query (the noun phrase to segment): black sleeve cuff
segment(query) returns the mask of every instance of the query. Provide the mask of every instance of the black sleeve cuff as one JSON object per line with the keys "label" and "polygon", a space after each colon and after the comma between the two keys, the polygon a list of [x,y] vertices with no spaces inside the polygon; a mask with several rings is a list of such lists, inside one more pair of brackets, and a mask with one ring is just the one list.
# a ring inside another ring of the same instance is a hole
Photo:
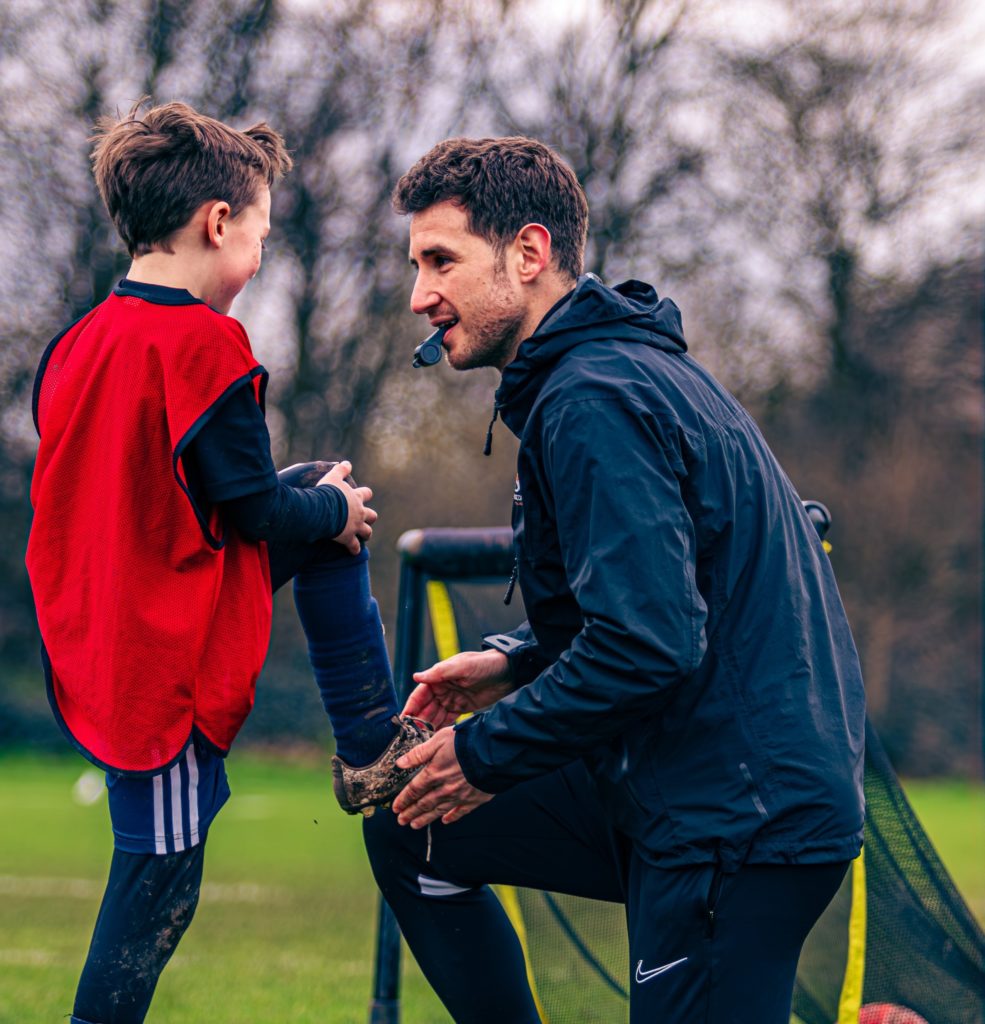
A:
{"label": "black sleeve cuff", "polygon": [[473,716],[453,726],[455,734],[454,740],[456,757],[467,782],[476,788],[487,793],[496,793],[505,791],[511,785],[497,786],[484,780],[481,766],[472,753],[470,742],[470,725],[474,725],[480,716]]}

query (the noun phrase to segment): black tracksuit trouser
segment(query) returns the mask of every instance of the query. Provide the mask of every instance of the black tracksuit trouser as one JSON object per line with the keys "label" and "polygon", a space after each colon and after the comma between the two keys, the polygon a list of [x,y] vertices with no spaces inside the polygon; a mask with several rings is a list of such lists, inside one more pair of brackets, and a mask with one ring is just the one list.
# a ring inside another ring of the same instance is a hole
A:
{"label": "black tracksuit trouser", "polygon": [[798,956],[808,932],[838,889],[847,868],[847,863],[807,865],[747,864],[730,873],[713,863],[661,869],[609,826],[597,790],[583,762],[509,790],[452,825],[417,830],[399,826],[390,811],[379,811],[364,823],[364,835],[375,877],[425,975],[457,1024],[535,1024],[539,1019],[528,986],[520,944],[489,883],[514,885],[623,903],[626,909],[630,960],[630,1021],[637,1024],[788,1024]]}

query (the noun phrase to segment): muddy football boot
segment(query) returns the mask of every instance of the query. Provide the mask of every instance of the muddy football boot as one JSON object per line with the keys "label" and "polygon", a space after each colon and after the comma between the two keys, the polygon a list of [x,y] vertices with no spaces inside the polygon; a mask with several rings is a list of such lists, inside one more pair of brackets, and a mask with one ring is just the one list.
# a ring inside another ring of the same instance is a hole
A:
{"label": "muddy football boot", "polygon": [[351,815],[361,811],[367,817],[373,814],[377,806],[388,806],[405,785],[420,771],[420,767],[406,769],[398,768],[395,763],[404,753],[428,740],[434,731],[430,723],[415,718],[393,716],[399,730],[381,755],[371,764],[361,767],[352,767],[336,755],[332,759],[333,790],[341,808]]}
{"label": "muddy football boot", "polygon": [[[321,460],[313,462],[298,463],[279,471],[277,475],[279,482],[298,488],[311,488],[316,486],[319,480],[339,463],[335,461],[328,461]],[[345,478],[345,482],[354,487],[357,486],[351,475]]]}

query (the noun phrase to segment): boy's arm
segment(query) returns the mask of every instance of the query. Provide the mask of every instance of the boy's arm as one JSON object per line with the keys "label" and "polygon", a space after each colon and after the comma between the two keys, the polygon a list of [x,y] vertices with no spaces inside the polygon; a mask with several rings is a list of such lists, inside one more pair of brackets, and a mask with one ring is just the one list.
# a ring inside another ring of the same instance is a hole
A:
{"label": "boy's arm", "polygon": [[309,542],[338,536],[345,530],[349,515],[348,501],[340,489],[333,486],[296,488],[279,482],[270,452],[270,440],[263,414],[247,385],[232,393],[216,410],[182,454],[182,460],[192,497],[199,503],[222,504],[225,519],[250,540],[274,542]]}

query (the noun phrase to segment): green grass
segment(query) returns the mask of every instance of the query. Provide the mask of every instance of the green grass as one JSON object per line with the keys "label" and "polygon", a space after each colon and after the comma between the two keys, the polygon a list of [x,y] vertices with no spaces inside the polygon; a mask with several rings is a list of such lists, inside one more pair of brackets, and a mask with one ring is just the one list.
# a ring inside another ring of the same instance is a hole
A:
{"label": "green grass", "polygon": [[[228,764],[233,796],[210,831],[202,899],[194,921],[159,983],[147,1024],[281,1024],[346,1024],[365,1021],[371,992],[376,909],[375,889],[362,846],[359,820],[342,814],[331,795],[327,763],[313,767],[232,755]],[[44,759],[7,755],[0,759],[0,819],[4,822],[0,853],[0,1024],[63,1020],[71,1009],[75,985],[84,959],[112,851],[105,797],[90,807],[74,803],[70,788],[86,766],[80,758]],[[411,961],[404,972],[403,998],[406,1024],[447,1024],[449,1018]]]}
{"label": "green grass", "polygon": [[[359,1024],[366,1020],[371,987],[376,895],[362,846],[358,820],[342,815],[331,798],[327,764],[303,765],[234,754],[228,763],[233,795],[210,834],[202,901],[194,922],[160,983],[147,1024],[307,1024]],[[61,1020],[69,1013],[112,850],[105,799],[86,807],[73,802],[70,788],[86,766],[79,758],[47,759],[8,754],[0,758],[0,1024]],[[920,782],[906,786],[913,805],[979,919],[985,919],[985,790],[976,784]],[[408,956],[402,992],[404,1024],[446,1024],[449,1020]]]}
{"label": "green grass", "polygon": [[906,794],[918,817],[970,908],[980,923],[985,927],[985,785],[964,780],[940,781],[911,781],[902,783]]}

